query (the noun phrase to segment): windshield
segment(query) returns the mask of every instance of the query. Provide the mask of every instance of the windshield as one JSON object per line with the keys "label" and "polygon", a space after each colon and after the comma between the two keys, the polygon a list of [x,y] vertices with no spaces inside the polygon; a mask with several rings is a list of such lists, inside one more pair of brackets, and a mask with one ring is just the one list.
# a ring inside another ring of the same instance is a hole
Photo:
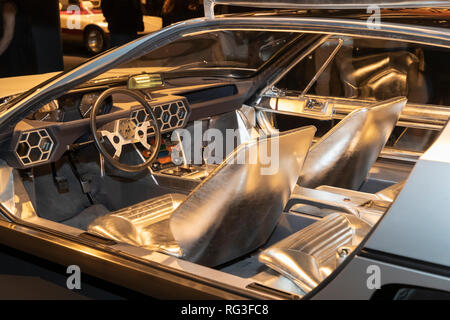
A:
{"label": "windshield", "polygon": [[133,71],[129,69],[148,69],[153,72],[157,68],[161,68],[164,72],[168,72],[196,70],[234,70],[243,71],[251,73],[255,72],[291,39],[299,34],[280,32],[244,31],[218,31],[216,32],[203,33],[185,37],[177,40],[137,59],[122,65],[118,69],[127,69],[128,73]]}

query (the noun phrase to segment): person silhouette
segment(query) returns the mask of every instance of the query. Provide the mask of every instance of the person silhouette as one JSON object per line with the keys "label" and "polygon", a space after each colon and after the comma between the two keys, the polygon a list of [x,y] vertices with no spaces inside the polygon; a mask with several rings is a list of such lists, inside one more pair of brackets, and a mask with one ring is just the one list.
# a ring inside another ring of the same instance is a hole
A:
{"label": "person silhouette", "polygon": [[0,78],[7,77],[28,75],[37,73],[35,50],[31,28],[30,17],[25,11],[24,7],[19,0],[0,0]]}
{"label": "person silhouette", "polygon": [[203,10],[202,6],[201,1],[197,0],[165,0],[162,9],[163,26],[167,26],[174,23],[181,21],[203,16]]}
{"label": "person silhouette", "polygon": [[108,23],[108,27],[111,37],[111,46],[113,47],[120,46],[126,43],[134,40],[138,38],[138,32],[144,31],[143,13],[140,0],[103,0],[101,4],[102,11],[105,18]]}

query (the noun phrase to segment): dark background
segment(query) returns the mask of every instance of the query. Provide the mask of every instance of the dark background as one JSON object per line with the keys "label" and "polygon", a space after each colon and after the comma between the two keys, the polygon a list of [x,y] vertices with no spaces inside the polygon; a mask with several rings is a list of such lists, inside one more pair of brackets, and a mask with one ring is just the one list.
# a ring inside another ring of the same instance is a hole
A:
{"label": "dark background", "polygon": [[45,73],[63,70],[62,48],[60,34],[59,5],[59,0],[21,0],[29,13],[35,47],[35,57],[30,57],[30,59],[35,59],[38,73]]}

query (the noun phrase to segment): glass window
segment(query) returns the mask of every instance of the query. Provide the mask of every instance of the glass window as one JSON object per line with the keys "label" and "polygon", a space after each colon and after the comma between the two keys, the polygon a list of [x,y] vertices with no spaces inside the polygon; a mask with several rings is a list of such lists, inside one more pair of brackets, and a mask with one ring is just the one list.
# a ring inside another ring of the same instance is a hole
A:
{"label": "glass window", "polygon": [[[309,90],[308,94],[379,101],[398,96],[407,96],[409,103],[445,105],[450,105],[450,90],[448,90],[450,83],[450,50],[390,40],[382,40],[344,37],[344,43],[328,66]],[[302,92],[336,47],[338,39],[330,39],[306,59],[293,68],[277,85],[279,89]]]}
{"label": "glass window", "polygon": [[179,39],[144,56],[134,61],[121,66],[121,68],[158,68],[165,67],[164,71],[211,70],[216,68],[240,70],[252,73],[256,71],[291,39],[299,34],[280,32],[236,31],[219,31],[209,33],[194,35]]}

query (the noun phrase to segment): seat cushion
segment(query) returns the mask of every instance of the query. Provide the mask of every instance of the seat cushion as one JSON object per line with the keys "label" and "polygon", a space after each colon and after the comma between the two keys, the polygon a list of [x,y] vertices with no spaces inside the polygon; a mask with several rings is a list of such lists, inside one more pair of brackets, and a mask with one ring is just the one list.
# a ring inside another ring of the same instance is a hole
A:
{"label": "seat cushion", "polygon": [[296,284],[306,293],[310,291],[328,276],[331,272],[335,270],[340,262],[338,255],[340,249],[347,250],[348,254],[360,243],[370,230],[370,226],[359,218],[345,213],[335,212],[284,239],[265,250],[258,257],[259,261],[288,278]]}
{"label": "seat cushion", "polygon": [[98,218],[91,223],[88,228],[88,232],[120,242],[126,243],[137,246],[169,253],[176,256],[180,255],[180,250],[178,245],[173,238],[169,225],[169,219],[176,208],[185,200],[186,196],[181,194],[168,194],[163,196],[151,199]]}

